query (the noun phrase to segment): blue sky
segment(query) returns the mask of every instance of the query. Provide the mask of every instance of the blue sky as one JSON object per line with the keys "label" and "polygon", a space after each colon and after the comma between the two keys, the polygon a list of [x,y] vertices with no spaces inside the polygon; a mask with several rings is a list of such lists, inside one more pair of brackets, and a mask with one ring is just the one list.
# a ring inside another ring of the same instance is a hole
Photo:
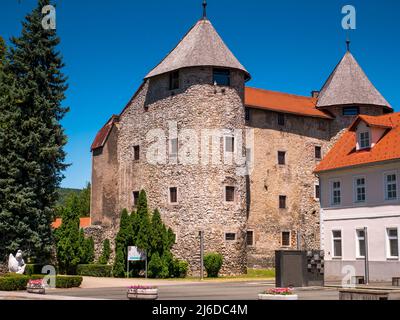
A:
{"label": "blue sky", "polygon": [[[247,85],[308,96],[311,90],[319,90],[344,53],[346,33],[341,27],[341,8],[348,3],[357,8],[357,30],[352,32],[352,52],[376,87],[398,111],[400,104],[400,46],[399,42],[400,30],[400,0],[355,0],[351,1],[331,0],[281,0],[277,1],[259,0],[209,0],[208,16],[224,40],[240,61],[251,72],[253,79]],[[91,169],[90,145],[97,132],[113,114],[119,114],[142,81],[143,77],[171,50],[202,14],[201,0],[150,0],[146,1],[128,0],[55,0],[57,7],[57,29],[62,41],[59,49],[63,54],[70,86],[65,103],[72,109],[63,121],[69,140],[66,150],[68,154],[67,162],[73,164],[65,173],[64,187],[82,188],[90,179]],[[21,30],[21,20],[35,6],[36,0],[1,0],[0,5],[0,35],[7,39],[13,35],[18,36]]]}

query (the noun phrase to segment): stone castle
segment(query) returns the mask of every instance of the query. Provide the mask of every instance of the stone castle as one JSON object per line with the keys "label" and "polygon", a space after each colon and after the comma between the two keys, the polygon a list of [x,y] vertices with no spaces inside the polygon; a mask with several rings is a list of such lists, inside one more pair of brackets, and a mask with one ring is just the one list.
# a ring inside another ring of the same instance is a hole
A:
{"label": "stone castle", "polygon": [[319,189],[318,180],[312,171],[357,114],[379,115],[393,111],[391,106],[374,87],[348,50],[319,93],[314,91],[310,97],[300,96],[247,87],[250,74],[230,51],[204,14],[173,50],[144,79],[142,84],[120,115],[114,115],[98,133],[92,147],[93,160],[91,210],[92,225],[102,228],[102,234],[115,234],[119,226],[119,215],[122,209],[134,210],[139,191],[143,189],[147,192],[150,208],[159,209],[166,224],[173,229],[177,236],[174,252],[176,256],[189,261],[192,274],[198,274],[200,265],[200,231],[204,232],[205,252],[220,252],[224,257],[223,274],[243,274],[248,266],[271,267],[274,262],[274,251],[282,249],[320,249]]}

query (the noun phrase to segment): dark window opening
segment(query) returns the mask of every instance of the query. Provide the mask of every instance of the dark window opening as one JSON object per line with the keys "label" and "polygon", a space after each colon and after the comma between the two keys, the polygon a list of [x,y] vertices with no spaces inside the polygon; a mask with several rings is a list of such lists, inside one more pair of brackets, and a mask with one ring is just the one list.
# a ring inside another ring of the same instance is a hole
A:
{"label": "dark window opening", "polygon": [[279,208],[282,209],[286,209],[287,205],[286,203],[287,201],[287,197],[285,196],[281,196],[283,195],[279,196]]}
{"label": "dark window opening", "polygon": [[232,187],[229,186],[225,187],[225,201],[228,202],[234,202],[235,198],[235,187]]}
{"label": "dark window opening", "polygon": [[351,107],[344,107],[343,110],[343,116],[356,116],[360,114],[360,108],[355,106]]}
{"label": "dark window opening", "polygon": [[140,147],[138,146],[134,146],[134,160],[136,161],[140,160]]}
{"label": "dark window opening", "polygon": [[230,86],[230,70],[224,69],[214,69],[213,72],[213,83],[217,85],[224,86]]}
{"label": "dark window opening", "polygon": [[282,237],[281,242],[282,240],[282,246],[287,247],[291,246],[290,245],[290,241],[291,243],[290,239],[291,233],[289,232],[282,232]]}
{"label": "dark window opening", "polygon": [[179,89],[180,85],[180,75],[179,71],[175,71],[170,73],[170,84],[169,88],[170,90],[174,90]]}
{"label": "dark window opening", "polygon": [[286,152],[280,151],[278,153],[278,164],[281,165],[285,165],[286,163]]}
{"label": "dark window opening", "polygon": [[315,197],[316,199],[320,199],[320,185],[315,185]]}
{"label": "dark window opening", "polygon": [[236,234],[234,233],[226,233],[225,236],[225,240],[228,241],[235,241],[236,239]]}
{"label": "dark window opening", "polygon": [[247,236],[246,241],[248,246],[253,246],[254,244],[254,232],[252,231],[247,231]]}
{"label": "dark window opening", "polygon": [[278,125],[281,126],[285,126],[285,115],[281,113],[278,113]]}
{"label": "dark window opening", "polygon": [[138,191],[134,191],[136,192],[133,192],[133,201],[134,207],[137,207],[138,205],[139,197],[140,193]]}
{"label": "dark window opening", "polygon": [[315,146],[315,158],[319,160],[322,159],[322,148],[319,146]]}
{"label": "dark window opening", "polygon": [[170,203],[176,203],[178,202],[177,195],[177,188],[175,187],[171,187],[170,190]]}
{"label": "dark window opening", "polygon": [[251,117],[251,110],[249,108],[245,108],[245,119],[246,121],[250,121]]}

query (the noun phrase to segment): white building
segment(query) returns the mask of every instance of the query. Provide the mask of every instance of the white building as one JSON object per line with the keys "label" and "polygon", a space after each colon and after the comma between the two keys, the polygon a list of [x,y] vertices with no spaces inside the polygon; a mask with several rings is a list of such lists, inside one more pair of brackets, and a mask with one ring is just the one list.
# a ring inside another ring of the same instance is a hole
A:
{"label": "white building", "polygon": [[399,245],[400,221],[400,198],[399,193],[400,183],[400,112],[376,117],[366,116],[360,116],[344,134],[315,170],[320,179],[321,205],[321,245],[325,253],[325,267],[326,281],[344,279],[343,267],[353,266],[357,276],[365,276],[365,258],[367,250],[370,281],[391,281],[393,277],[400,277]]}

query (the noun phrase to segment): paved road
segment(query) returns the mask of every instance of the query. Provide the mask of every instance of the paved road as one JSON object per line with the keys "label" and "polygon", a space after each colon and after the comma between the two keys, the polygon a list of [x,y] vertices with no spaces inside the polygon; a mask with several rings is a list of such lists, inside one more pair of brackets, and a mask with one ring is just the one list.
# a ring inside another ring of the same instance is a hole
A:
{"label": "paved road", "polygon": [[[188,285],[182,284],[163,286],[159,286],[159,300],[256,300],[259,293],[268,288],[275,287],[271,281],[266,282],[252,281],[253,282],[212,283],[192,284]],[[126,300],[126,287],[119,287],[115,288],[99,288],[77,289],[62,290],[58,289],[54,291],[49,291],[47,295],[52,295],[72,297],[89,298],[120,300]],[[298,295],[300,300],[338,300],[339,296],[337,289],[327,289],[319,288],[317,289],[299,289],[295,290]]]}

